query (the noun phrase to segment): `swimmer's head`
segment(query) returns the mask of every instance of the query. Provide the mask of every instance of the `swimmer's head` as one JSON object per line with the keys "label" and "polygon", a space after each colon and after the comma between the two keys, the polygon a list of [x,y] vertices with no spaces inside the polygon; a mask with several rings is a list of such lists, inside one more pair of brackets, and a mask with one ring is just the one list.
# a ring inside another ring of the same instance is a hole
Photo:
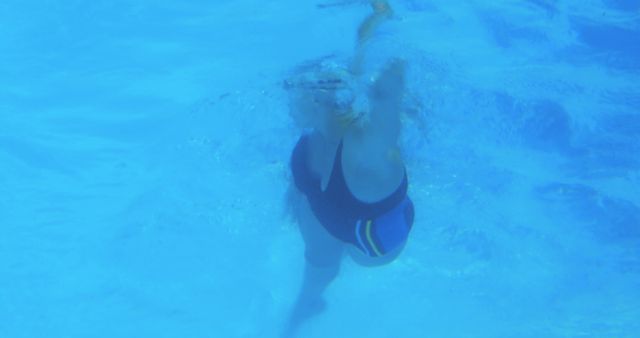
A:
{"label": "swimmer's head", "polygon": [[323,62],[285,81],[284,87],[289,91],[292,116],[298,125],[304,128],[312,128],[329,129],[339,132],[344,129],[362,124],[368,114],[369,108],[367,93],[346,67],[333,62]]}

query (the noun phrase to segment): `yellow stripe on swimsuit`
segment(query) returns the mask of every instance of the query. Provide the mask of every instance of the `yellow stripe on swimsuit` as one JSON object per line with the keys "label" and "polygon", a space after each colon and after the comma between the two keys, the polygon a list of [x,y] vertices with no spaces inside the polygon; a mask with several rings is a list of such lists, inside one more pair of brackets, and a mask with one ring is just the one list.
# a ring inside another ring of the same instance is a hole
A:
{"label": "yellow stripe on swimsuit", "polygon": [[374,251],[377,256],[382,256],[382,254],[375,244],[372,238],[371,234],[371,230],[372,220],[367,220],[366,227],[366,236],[369,243],[369,244]]}

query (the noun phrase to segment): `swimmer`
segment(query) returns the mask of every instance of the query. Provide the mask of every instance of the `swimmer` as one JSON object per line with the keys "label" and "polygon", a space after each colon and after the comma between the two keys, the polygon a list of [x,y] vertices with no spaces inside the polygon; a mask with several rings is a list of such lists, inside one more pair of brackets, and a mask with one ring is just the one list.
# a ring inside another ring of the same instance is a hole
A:
{"label": "swimmer", "polygon": [[[305,265],[302,285],[286,326],[283,337],[293,337],[304,322],[325,309],[323,293],[338,274],[342,258],[346,252],[358,263],[368,266],[376,266],[388,263],[397,257],[404,247],[413,223],[414,212],[413,205],[407,194],[408,178],[397,142],[401,131],[401,116],[405,91],[405,62],[397,59],[388,61],[377,75],[362,76],[360,60],[356,58],[349,67],[324,59],[313,67],[306,67],[304,74],[298,74],[285,82],[290,98],[290,113],[297,126],[308,131],[300,137],[291,155],[293,182],[291,203],[305,244]],[[373,13],[360,25],[356,54],[364,55],[366,41],[380,23],[391,15],[391,8],[386,1],[372,0]]]}

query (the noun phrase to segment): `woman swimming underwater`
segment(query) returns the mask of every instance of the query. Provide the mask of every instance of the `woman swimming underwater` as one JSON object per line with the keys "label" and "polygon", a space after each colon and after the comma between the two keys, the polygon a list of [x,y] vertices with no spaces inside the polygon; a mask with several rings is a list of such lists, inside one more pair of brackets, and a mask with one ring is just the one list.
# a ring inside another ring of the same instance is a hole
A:
{"label": "woman swimming underwater", "polygon": [[401,131],[401,117],[405,87],[405,63],[397,59],[387,60],[383,66],[375,72],[365,72],[363,64],[367,57],[367,42],[376,28],[391,15],[391,8],[386,1],[372,0],[373,13],[360,25],[356,53],[350,65],[346,66],[325,60],[306,68],[285,82],[290,98],[290,114],[297,125],[308,131],[301,136],[292,153],[290,163],[295,186],[292,200],[294,212],[305,243],[305,268],[302,286],[286,327],[284,337],[292,337],[305,320],[321,312],[324,308],[323,293],[338,273],[343,254],[348,251],[358,263],[370,266],[388,263],[398,256],[405,244],[413,223],[414,212],[413,205],[407,194],[409,181],[397,142]]}

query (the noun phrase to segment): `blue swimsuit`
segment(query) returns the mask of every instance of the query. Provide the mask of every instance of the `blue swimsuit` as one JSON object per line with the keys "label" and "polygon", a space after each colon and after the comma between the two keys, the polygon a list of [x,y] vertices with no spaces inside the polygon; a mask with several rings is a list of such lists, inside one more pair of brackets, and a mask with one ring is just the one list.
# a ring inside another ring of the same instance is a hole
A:
{"label": "blue swimsuit", "polygon": [[303,135],[299,140],[294,149],[291,158],[291,168],[297,189],[306,195],[312,210],[318,220],[329,233],[340,240],[354,245],[360,249],[366,254],[373,257],[381,256],[403,245],[407,238],[413,224],[414,212],[413,205],[407,195],[408,180],[406,173],[401,184],[391,195],[380,201],[373,203],[366,203],[359,200],[352,194],[347,185],[344,177],[342,163],[342,154],[343,142],[339,144],[335,157],[331,175],[326,190],[322,190],[320,177],[312,172],[307,164],[309,140],[309,135]]}

